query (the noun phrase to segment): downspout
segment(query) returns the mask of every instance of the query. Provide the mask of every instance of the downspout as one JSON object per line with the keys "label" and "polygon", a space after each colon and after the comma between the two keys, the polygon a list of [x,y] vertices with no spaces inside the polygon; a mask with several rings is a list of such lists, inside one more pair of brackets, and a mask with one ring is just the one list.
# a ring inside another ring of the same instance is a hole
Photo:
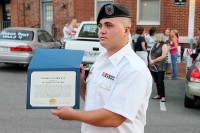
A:
{"label": "downspout", "polygon": [[190,4],[189,9],[189,15],[188,22],[189,20],[188,25],[188,36],[189,38],[193,38],[194,34],[194,27],[195,13],[195,0],[190,0],[189,6]]}

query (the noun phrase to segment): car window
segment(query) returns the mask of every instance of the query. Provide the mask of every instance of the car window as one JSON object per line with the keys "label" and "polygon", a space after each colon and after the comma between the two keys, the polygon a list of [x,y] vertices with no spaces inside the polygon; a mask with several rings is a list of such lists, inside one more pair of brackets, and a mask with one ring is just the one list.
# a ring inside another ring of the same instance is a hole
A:
{"label": "car window", "polygon": [[47,42],[47,40],[45,36],[42,31],[39,31],[37,32],[38,36],[38,42]]}
{"label": "car window", "polygon": [[42,31],[45,37],[46,37],[46,41],[49,42],[53,42],[53,39],[51,35],[46,31]]}
{"label": "car window", "polygon": [[25,30],[13,29],[4,29],[0,34],[0,39],[4,39],[15,40],[30,41],[32,41],[34,37],[34,32],[29,30]]}
{"label": "car window", "polygon": [[96,24],[86,24],[82,26],[82,29],[81,29],[78,37],[93,38],[98,38],[98,28]]}

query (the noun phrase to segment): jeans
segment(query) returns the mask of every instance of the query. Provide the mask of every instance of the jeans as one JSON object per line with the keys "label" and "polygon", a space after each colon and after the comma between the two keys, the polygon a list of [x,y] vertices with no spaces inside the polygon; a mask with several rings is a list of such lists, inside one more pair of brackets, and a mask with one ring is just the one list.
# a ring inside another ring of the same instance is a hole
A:
{"label": "jeans", "polygon": [[178,53],[171,55],[172,69],[172,78],[173,80],[177,80],[178,70],[177,61],[178,57]]}

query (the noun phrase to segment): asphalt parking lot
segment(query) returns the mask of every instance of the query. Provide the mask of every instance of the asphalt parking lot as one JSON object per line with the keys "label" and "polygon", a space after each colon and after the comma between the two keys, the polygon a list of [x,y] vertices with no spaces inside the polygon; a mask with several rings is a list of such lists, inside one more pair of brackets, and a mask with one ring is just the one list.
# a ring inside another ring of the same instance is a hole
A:
{"label": "asphalt parking lot", "polygon": [[[26,69],[13,66],[4,65],[0,64],[0,88],[1,92],[0,95],[0,103],[1,107],[0,112],[0,132],[5,133],[68,133],[81,133],[80,129],[81,123],[74,121],[66,121],[60,120],[56,117],[52,115],[48,109],[42,110],[37,109],[29,110],[26,109],[27,78],[27,73]],[[166,92],[166,103],[162,103],[157,100],[150,99],[149,103],[149,107],[147,111],[147,123],[145,129],[145,133],[191,133],[199,133],[200,131],[199,122],[200,124],[200,102],[198,102],[195,108],[189,109],[184,107],[184,102],[185,80],[181,78],[175,81],[169,79],[167,74],[165,78]],[[156,94],[155,84],[152,91],[152,97]],[[84,104],[81,100],[80,109],[83,109]]]}

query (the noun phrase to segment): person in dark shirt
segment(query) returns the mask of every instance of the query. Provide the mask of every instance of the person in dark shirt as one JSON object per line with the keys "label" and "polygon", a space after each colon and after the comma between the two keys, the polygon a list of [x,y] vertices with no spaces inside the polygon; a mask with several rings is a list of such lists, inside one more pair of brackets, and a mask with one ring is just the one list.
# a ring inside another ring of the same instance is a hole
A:
{"label": "person in dark shirt", "polygon": [[194,43],[196,47],[196,52],[191,54],[190,57],[193,58],[193,62],[195,60],[198,55],[198,54],[200,51],[200,26],[197,30],[197,32],[198,36],[194,37],[195,43]]}
{"label": "person in dark shirt", "polygon": [[198,35],[199,36],[195,37],[196,43],[195,42],[196,48],[196,49],[200,49],[200,27],[197,29]]}
{"label": "person in dark shirt", "polygon": [[152,48],[149,55],[149,68],[150,70],[155,83],[156,83],[157,91],[157,95],[151,98],[154,99],[161,99],[161,102],[166,102],[165,95],[164,75],[164,74],[166,70],[166,63],[165,59],[167,55],[168,50],[167,45],[165,42],[165,39],[164,34],[157,34],[158,41]]}
{"label": "person in dark shirt", "polygon": [[143,27],[139,26],[138,26],[136,30],[136,32],[139,36],[138,35],[137,41],[134,46],[134,50],[139,57],[146,63],[147,66],[148,64],[147,55],[148,57],[147,50],[147,44],[145,38],[145,31]]}

